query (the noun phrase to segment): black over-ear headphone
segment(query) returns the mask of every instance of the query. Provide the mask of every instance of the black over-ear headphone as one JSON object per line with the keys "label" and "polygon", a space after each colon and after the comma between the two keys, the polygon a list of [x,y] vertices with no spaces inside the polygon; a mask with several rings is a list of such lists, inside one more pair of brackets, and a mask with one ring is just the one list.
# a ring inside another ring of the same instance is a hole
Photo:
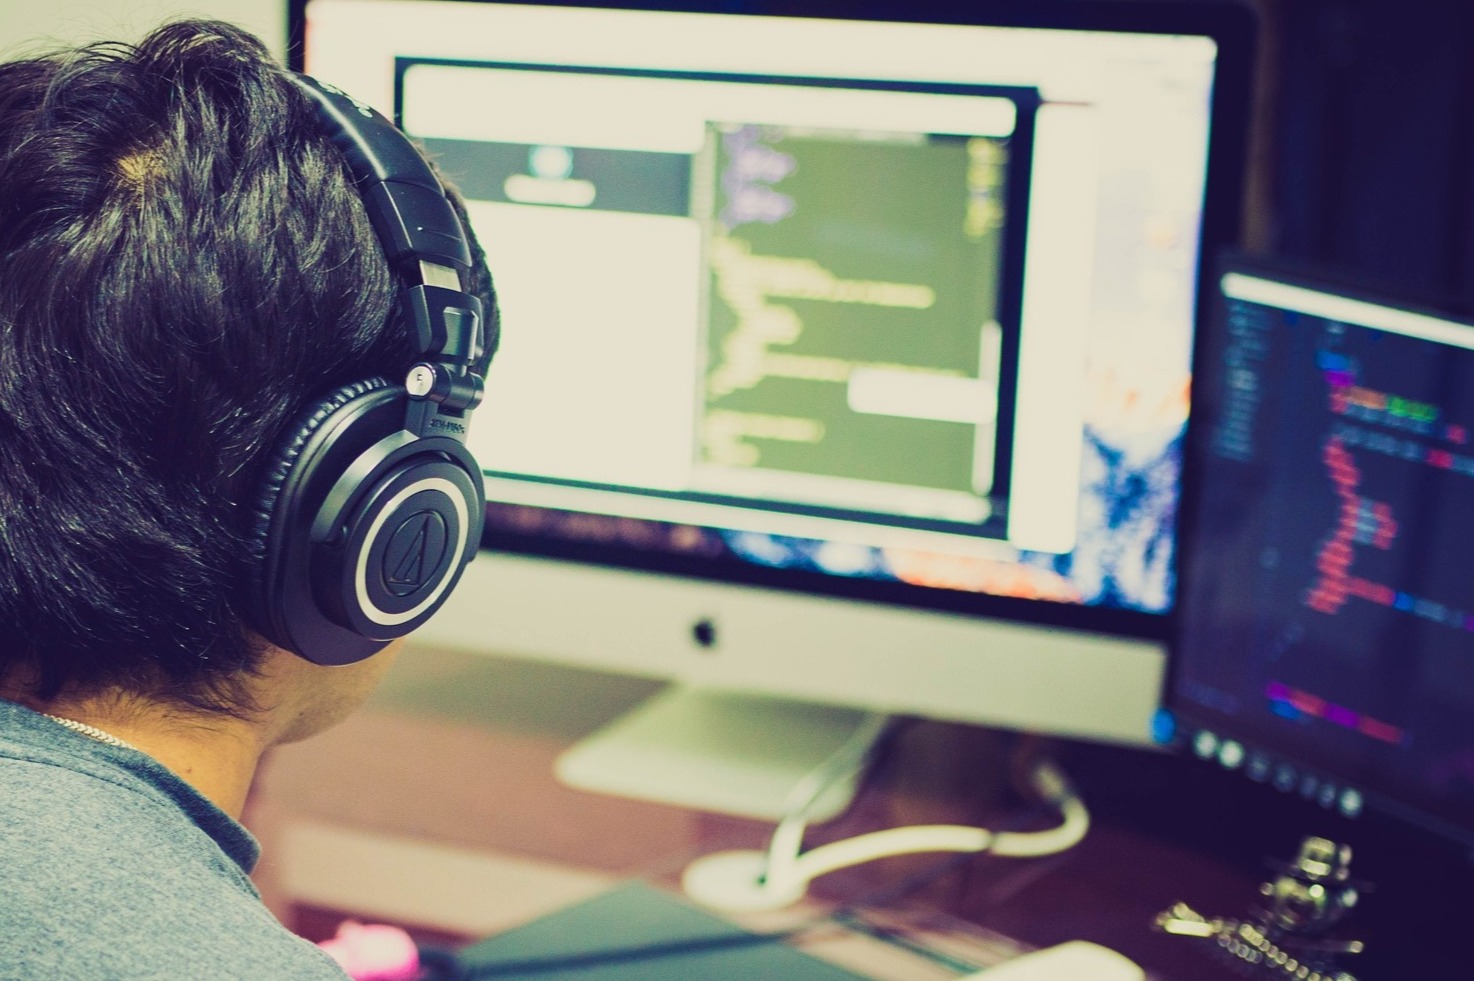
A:
{"label": "black over-ear headphone", "polygon": [[481,303],[463,287],[473,260],[467,236],[437,177],[412,143],[380,114],[333,88],[305,76],[295,76],[345,160],[400,288],[401,313],[421,359],[401,384],[377,377],[348,384],[308,406],[284,433],[259,493],[252,544],[257,562],[252,601],[254,627],[274,643],[318,664],[346,664],[366,658],[423,623],[445,600],[479,546],[484,512],[482,473],[464,443],[472,411],[482,396],[484,335]]}

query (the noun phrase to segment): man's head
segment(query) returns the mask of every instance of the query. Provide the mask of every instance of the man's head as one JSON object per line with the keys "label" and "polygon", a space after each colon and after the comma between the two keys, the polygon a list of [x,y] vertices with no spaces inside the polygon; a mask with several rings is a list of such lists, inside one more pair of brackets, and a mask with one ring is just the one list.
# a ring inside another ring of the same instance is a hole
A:
{"label": "man's head", "polygon": [[[201,709],[241,711],[264,645],[244,626],[254,503],[281,430],[306,404],[345,383],[378,375],[400,378],[415,358],[395,302],[395,285],[357,193],[301,91],[250,37],[221,24],[181,23],[158,30],[136,46],[104,45],[0,67],[0,680],[39,700],[119,691]],[[496,344],[496,307],[481,253],[476,249],[469,289],[485,303],[489,349]]]}

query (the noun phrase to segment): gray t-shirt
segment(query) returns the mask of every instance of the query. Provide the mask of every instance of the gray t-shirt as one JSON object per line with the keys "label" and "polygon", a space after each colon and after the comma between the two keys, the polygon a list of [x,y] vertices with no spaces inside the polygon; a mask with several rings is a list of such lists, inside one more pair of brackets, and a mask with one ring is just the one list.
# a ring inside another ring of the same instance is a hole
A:
{"label": "gray t-shirt", "polygon": [[151,757],[139,752],[103,744],[18,705],[0,699],[0,981],[98,981],[152,979],[163,981],[296,981],[344,981],[345,975],[321,949],[287,931],[263,904],[249,876],[260,848],[248,831]]}

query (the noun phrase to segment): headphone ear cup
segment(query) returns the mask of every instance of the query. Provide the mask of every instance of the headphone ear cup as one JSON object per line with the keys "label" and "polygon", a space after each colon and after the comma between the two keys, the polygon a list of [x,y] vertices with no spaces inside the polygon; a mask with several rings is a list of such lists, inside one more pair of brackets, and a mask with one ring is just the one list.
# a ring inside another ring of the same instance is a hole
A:
{"label": "headphone ear cup", "polygon": [[285,429],[266,468],[254,501],[251,525],[246,542],[253,562],[253,607],[259,611],[268,580],[269,555],[274,555],[272,529],[278,501],[298,459],[309,440],[335,412],[350,401],[371,391],[388,388],[390,383],[385,378],[374,378],[344,386],[305,407]]}
{"label": "headphone ear cup", "polygon": [[335,622],[367,637],[395,637],[410,632],[426,620],[448,595],[479,544],[483,505],[479,477],[474,481],[463,464],[436,453],[417,452],[386,467],[338,522],[342,530],[342,547],[314,549],[312,575],[316,603]]}
{"label": "headphone ear cup", "polygon": [[284,435],[259,491],[251,542],[257,558],[251,600],[253,626],[274,643],[319,664],[343,664],[361,660],[419,625],[437,609],[478,547],[484,505],[478,468],[466,448],[451,439],[419,439],[404,429],[408,394],[382,378],[342,387],[305,409]]}
{"label": "headphone ear cup", "polygon": [[370,393],[388,389],[390,384],[385,378],[374,378],[348,384],[305,406],[282,433],[257,491],[247,543],[253,562],[249,603],[254,628],[278,646],[291,649],[284,604],[289,558],[296,551],[290,538],[300,522],[293,505],[300,499],[303,472],[299,465],[306,447],[321,439],[325,424],[349,403]]}

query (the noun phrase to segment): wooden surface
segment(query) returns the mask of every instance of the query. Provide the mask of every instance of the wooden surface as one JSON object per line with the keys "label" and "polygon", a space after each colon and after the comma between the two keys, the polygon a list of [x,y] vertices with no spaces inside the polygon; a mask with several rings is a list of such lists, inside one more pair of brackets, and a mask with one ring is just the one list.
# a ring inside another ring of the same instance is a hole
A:
{"label": "wooden surface", "polygon": [[[342,917],[406,925],[426,940],[459,943],[494,934],[633,878],[675,888],[687,862],[715,850],[764,846],[771,827],[759,822],[569,789],[553,777],[553,761],[566,747],[656,690],[654,682],[411,649],[400,659],[382,691],[351,720],[312,741],[278,750],[264,765],[246,819],[265,849],[257,880],[268,903],[289,926],[313,940],[329,935]],[[1093,810],[1093,826],[1083,843],[1060,855],[1037,859],[929,855],[887,859],[817,879],[804,905],[745,923],[756,929],[787,929],[868,897],[879,898],[844,929],[817,929],[800,940],[831,959],[891,981],[941,981],[1029,949],[1079,938],[1111,946],[1140,963],[1156,981],[1228,981],[1243,978],[1202,944],[1154,931],[1153,916],[1180,900],[1211,916],[1245,916],[1273,858],[1289,858],[1301,834],[1321,830],[1269,815],[1261,825],[1229,814],[1237,785],[1162,754],[1100,746],[1053,743],[975,727],[912,720],[902,726],[849,811],[809,833],[808,846],[886,827],[941,821],[1015,830],[1049,826],[1057,819],[1017,790],[1013,775],[1033,754],[1048,752],[1063,763]]]}

